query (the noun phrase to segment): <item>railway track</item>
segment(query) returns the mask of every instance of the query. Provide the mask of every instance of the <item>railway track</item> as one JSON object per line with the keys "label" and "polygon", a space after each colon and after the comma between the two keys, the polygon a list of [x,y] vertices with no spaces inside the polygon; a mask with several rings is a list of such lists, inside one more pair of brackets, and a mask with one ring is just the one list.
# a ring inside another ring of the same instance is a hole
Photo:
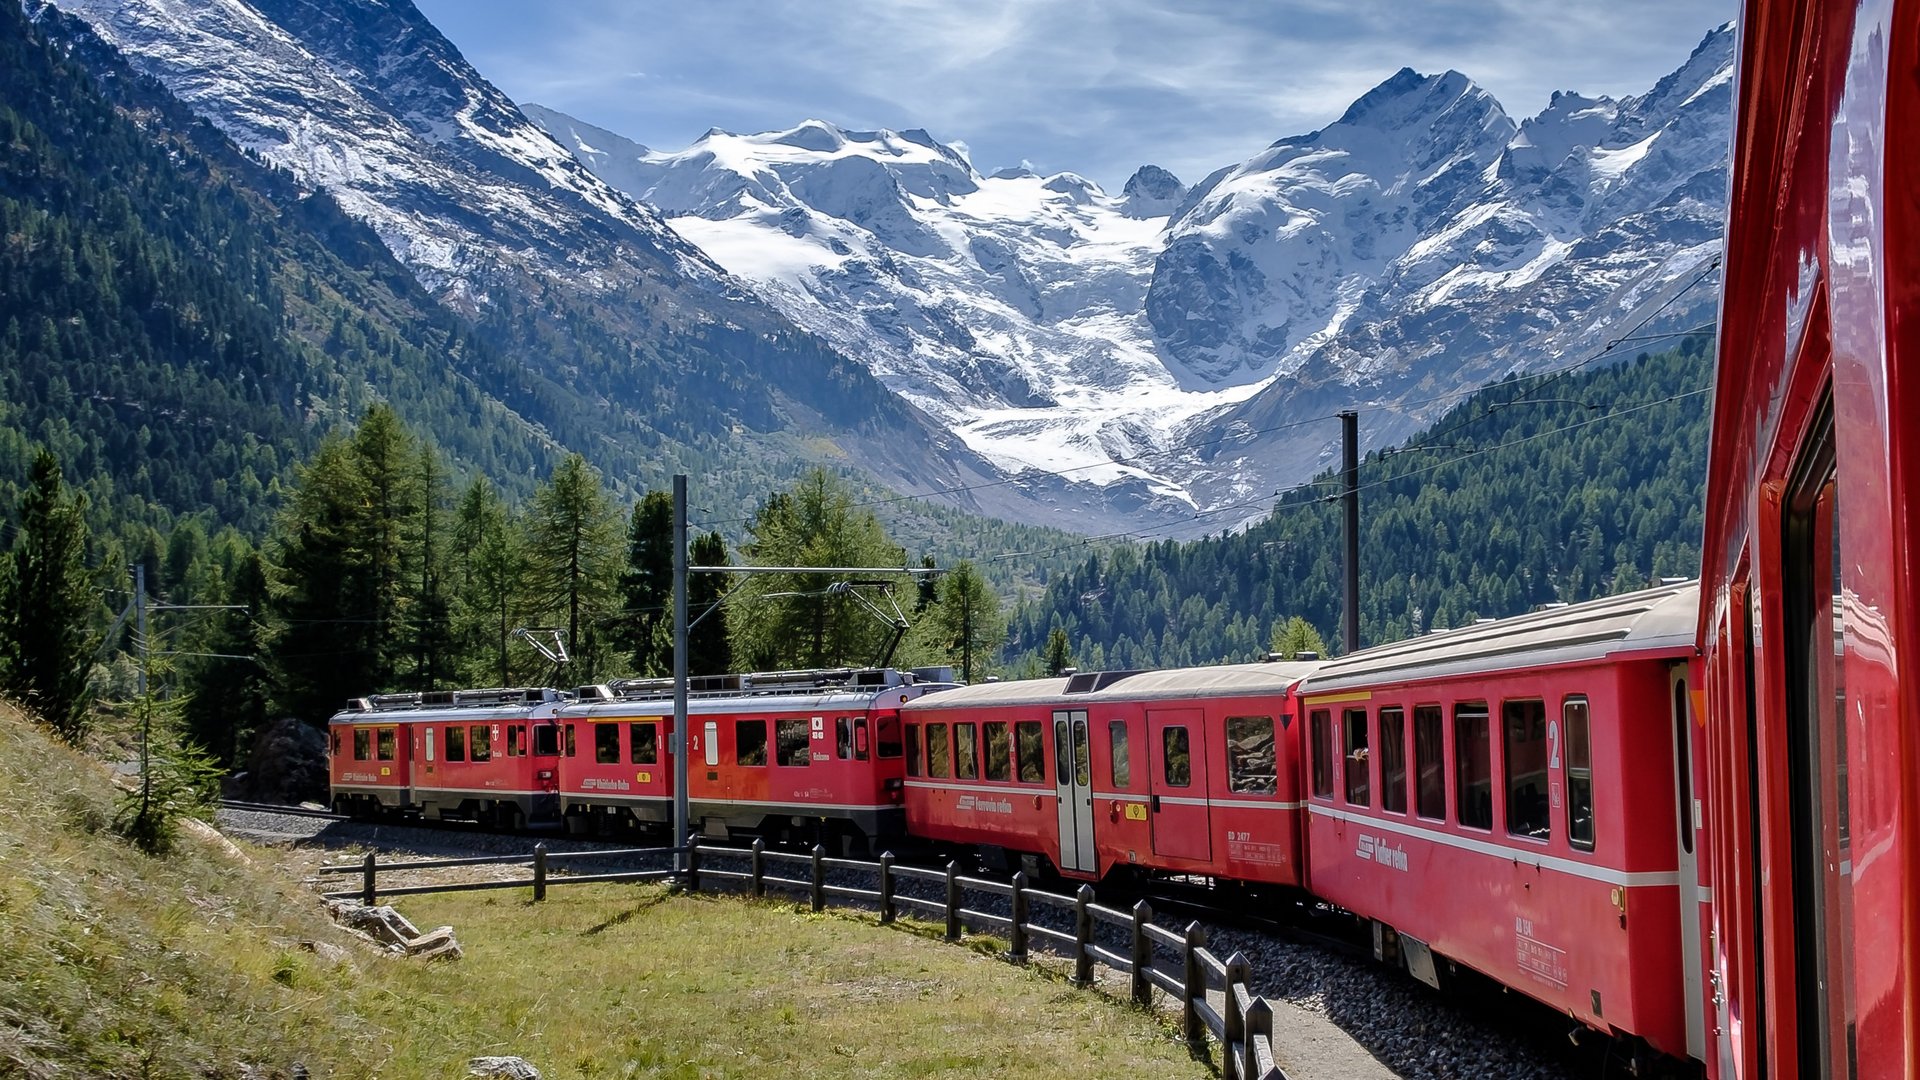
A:
{"label": "railway track", "polygon": [[296,805],[264,803],[225,799],[219,801],[220,809],[341,821],[352,820],[345,816],[328,810]]}

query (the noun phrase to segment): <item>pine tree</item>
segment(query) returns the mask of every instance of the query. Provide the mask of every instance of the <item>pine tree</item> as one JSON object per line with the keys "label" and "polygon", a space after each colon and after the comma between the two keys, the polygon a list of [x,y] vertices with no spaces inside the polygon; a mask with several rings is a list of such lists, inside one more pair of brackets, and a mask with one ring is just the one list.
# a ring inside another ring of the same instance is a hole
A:
{"label": "pine tree", "polygon": [[[662,657],[656,647],[659,625],[672,622],[672,494],[664,491],[649,491],[632,511],[627,534],[627,562],[620,578],[620,591],[624,609],[609,633],[612,643],[628,652],[634,674],[645,677],[671,673],[671,656]],[[690,610],[689,619],[697,616],[697,611]]]}
{"label": "pine tree", "polygon": [[999,599],[970,561],[960,561],[939,582],[937,600],[928,611],[934,624],[936,640],[947,662],[959,661],[961,680],[973,683],[982,675],[992,654],[1006,638],[1006,626],[1001,617]]}
{"label": "pine tree", "polygon": [[[690,627],[688,645],[688,671],[695,674],[719,674],[732,670],[732,654],[724,611],[714,609],[723,599],[732,585],[732,575],[705,573],[690,576],[688,581],[689,621],[711,611],[700,624]],[[718,532],[708,532],[692,540],[689,565],[712,566],[732,565],[725,541]],[[669,654],[667,668],[671,670],[672,658]]]}
{"label": "pine tree", "polygon": [[574,661],[571,675],[583,683],[594,680],[605,663],[606,632],[601,625],[617,586],[619,528],[615,511],[605,495],[599,476],[579,454],[570,455],[536,494],[528,527],[527,561],[532,586],[545,611],[565,624],[568,647]]}
{"label": "pine tree", "polygon": [[0,583],[0,652],[7,661],[3,668],[7,693],[35,712],[64,740],[78,745],[88,728],[87,677],[98,638],[91,625],[99,607],[84,560],[89,544],[82,496],[70,496],[64,491],[60,464],[51,452],[43,448],[35,456],[28,485],[18,507],[18,531]]}
{"label": "pine tree", "polygon": [[[729,621],[736,656],[756,668],[824,667],[873,662],[894,630],[848,594],[832,588],[844,579],[836,574],[767,574],[755,578],[759,597],[730,604]],[[776,493],[763,504],[748,527],[751,538],[742,550],[752,563],[773,566],[905,566],[904,552],[892,543],[872,511],[856,511],[846,485],[823,470],[814,469],[790,492]]]}
{"label": "pine tree", "polygon": [[471,680],[512,685],[511,631],[523,621],[526,605],[528,569],[521,535],[513,516],[490,482],[480,476],[469,485],[456,511],[453,534],[459,553],[458,572],[460,584],[456,592],[456,634]]}
{"label": "pine tree", "polygon": [[1320,657],[1327,656],[1325,644],[1319,632],[1303,618],[1297,615],[1283,620],[1276,620],[1271,629],[1271,651],[1286,659],[1293,659],[1303,652],[1311,652]]}
{"label": "pine tree", "polygon": [[1074,665],[1068,634],[1063,627],[1056,626],[1051,629],[1046,643],[1044,664],[1047,674],[1053,676],[1060,676]]}
{"label": "pine tree", "polygon": [[281,709],[315,726],[321,725],[348,698],[390,688],[382,682],[383,629],[368,584],[371,575],[361,543],[362,517],[367,501],[366,485],[350,447],[341,438],[328,439],[302,468],[282,518],[272,560],[272,609],[280,628],[273,646],[279,680]]}
{"label": "pine tree", "polygon": [[258,551],[248,551],[236,566],[224,603],[244,605],[246,610],[219,612],[217,630],[208,642],[211,655],[196,671],[183,709],[185,730],[222,768],[229,769],[244,760],[253,740],[267,722],[273,689],[266,667],[271,645],[265,621],[268,604],[268,573],[264,562]]}

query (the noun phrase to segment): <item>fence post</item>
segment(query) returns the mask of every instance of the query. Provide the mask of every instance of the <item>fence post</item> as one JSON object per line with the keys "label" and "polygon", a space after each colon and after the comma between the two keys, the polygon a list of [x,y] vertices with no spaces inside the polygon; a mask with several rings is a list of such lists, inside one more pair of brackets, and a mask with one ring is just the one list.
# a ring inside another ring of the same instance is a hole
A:
{"label": "fence post", "polygon": [[958,865],[956,861],[949,861],[946,868],[946,941],[958,941],[961,936],[961,922],[959,913],[961,905],[961,896],[958,878]]}
{"label": "fence post", "polygon": [[811,878],[811,910],[816,913],[822,912],[825,904],[824,862],[825,850],[821,844],[815,844],[812,849]]}
{"label": "fence post", "polygon": [[696,894],[699,890],[699,874],[700,870],[699,849],[699,837],[697,833],[690,833],[687,839],[687,891]]}
{"label": "fence post", "polygon": [[1197,1007],[1197,1000],[1204,999],[1207,990],[1198,951],[1207,943],[1205,931],[1197,921],[1191,921],[1186,928],[1184,955],[1184,1002],[1182,1012],[1185,1038],[1190,1048],[1197,1053],[1204,1052],[1206,1032]]}
{"label": "fence post", "polygon": [[1089,907],[1095,896],[1090,885],[1082,884],[1075,895],[1075,970],[1073,982],[1082,987],[1091,986],[1093,982],[1093,957],[1089,950],[1092,939],[1094,919]]}
{"label": "fence post", "polygon": [[1151,942],[1145,930],[1152,917],[1152,908],[1146,900],[1139,900],[1133,908],[1131,963],[1132,970],[1131,997],[1135,1003],[1144,1007],[1151,1007],[1152,984],[1147,976],[1152,964]]}
{"label": "fence post", "polygon": [[750,865],[751,869],[751,895],[757,899],[764,898],[765,891],[764,880],[764,856],[765,846],[763,838],[756,838],[752,844]]}
{"label": "fence post", "polygon": [[1245,985],[1249,977],[1250,967],[1243,953],[1237,951],[1226,961],[1224,995],[1222,1014],[1224,1026],[1223,1043],[1223,1060],[1235,1056],[1235,1043],[1244,1043],[1246,1038],[1245,1025],[1245,1015],[1240,1011],[1236,987]]}
{"label": "fence post", "polygon": [[895,919],[893,863],[895,857],[891,851],[881,853],[879,864],[880,924],[885,925],[893,923]]}
{"label": "fence post", "polygon": [[364,856],[363,863],[362,903],[367,906],[373,906],[377,903],[376,871],[376,854],[370,851]]}
{"label": "fence post", "polygon": [[1027,880],[1024,872],[1016,872],[1011,881],[1011,916],[1009,957],[1014,963],[1025,964],[1028,959],[1028,938],[1027,925],[1029,914],[1026,888]]}
{"label": "fence post", "polygon": [[1258,1067],[1258,1056],[1255,1049],[1257,1037],[1265,1036],[1271,1049],[1272,1021],[1272,1008],[1264,997],[1253,998],[1246,1015],[1244,1025],[1244,1039],[1241,1060],[1240,1076],[1246,1080],[1266,1080],[1265,1074],[1256,1071]]}
{"label": "fence post", "polygon": [[533,853],[533,902],[543,902],[546,895],[547,862],[548,850],[544,842],[538,842]]}

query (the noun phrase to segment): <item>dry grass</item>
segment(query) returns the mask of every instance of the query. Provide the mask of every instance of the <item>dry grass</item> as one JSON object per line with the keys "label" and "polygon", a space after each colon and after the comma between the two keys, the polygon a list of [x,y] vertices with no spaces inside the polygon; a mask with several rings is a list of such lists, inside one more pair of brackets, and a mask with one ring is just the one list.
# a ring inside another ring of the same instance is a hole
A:
{"label": "dry grass", "polygon": [[297,1060],[319,1077],[459,1077],[469,1056],[492,1053],[524,1055],[550,1077],[948,1076],[1065,1077],[1207,1076],[1159,1020],[1101,996],[1074,991],[1055,977],[849,916],[815,916],[793,906],[667,895],[659,889],[606,885],[556,887],[539,906],[520,890],[407,898],[396,906],[419,926],[455,925],[467,958],[431,966],[354,947],[345,960],[329,962],[302,942],[352,943],[323,917],[314,896],[273,865],[281,853],[252,848],[252,865],[191,841],[167,860],[142,857],[104,830],[113,798],[100,765],[49,742],[11,713],[0,709],[0,973],[0,1075],[135,1077],[285,1075]]}

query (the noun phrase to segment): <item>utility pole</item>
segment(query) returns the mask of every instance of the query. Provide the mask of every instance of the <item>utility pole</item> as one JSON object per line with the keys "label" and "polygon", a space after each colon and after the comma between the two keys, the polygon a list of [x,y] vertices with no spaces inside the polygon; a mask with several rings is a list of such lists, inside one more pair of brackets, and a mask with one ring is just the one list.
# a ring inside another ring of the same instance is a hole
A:
{"label": "utility pole", "polygon": [[[670,750],[675,760],[673,811],[673,846],[682,847],[688,843],[690,833],[688,739],[688,621],[687,478],[684,473],[673,476],[672,501],[674,688],[673,734],[670,740]],[[685,874],[689,865],[688,856],[684,852],[675,856],[676,872]]]}
{"label": "utility pole", "polygon": [[1343,442],[1345,573],[1344,652],[1351,653],[1360,649],[1359,512],[1358,487],[1359,452],[1356,411],[1340,412]]}
{"label": "utility pole", "polygon": [[963,612],[963,650],[962,681],[970,683],[972,679],[972,670],[971,659],[973,643],[971,633],[971,596],[961,596]]}

